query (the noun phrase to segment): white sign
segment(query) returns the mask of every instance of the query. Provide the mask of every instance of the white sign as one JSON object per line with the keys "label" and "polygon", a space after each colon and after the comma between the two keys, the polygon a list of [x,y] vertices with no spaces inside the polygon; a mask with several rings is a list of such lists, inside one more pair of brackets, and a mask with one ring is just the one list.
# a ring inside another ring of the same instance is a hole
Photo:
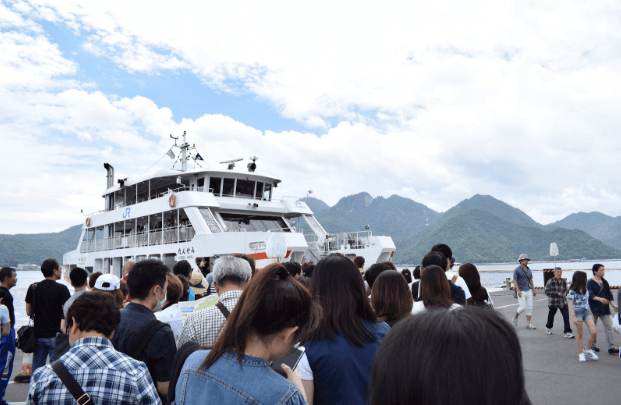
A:
{"label": "white sign", "polygon": [[555,257],[559,255],[559,252],[557,244],[553,242],[553,243],[550,244],[550,256]]}

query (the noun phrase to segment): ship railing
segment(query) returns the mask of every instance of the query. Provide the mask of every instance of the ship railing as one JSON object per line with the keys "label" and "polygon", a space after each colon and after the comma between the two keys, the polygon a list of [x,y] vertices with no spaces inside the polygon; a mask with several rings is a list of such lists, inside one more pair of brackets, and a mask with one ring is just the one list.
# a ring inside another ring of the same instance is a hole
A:
{"label": "ship railing", "polygon": [[361,232],[356,232],[333,234],[328,234],[325,238],[321,238],[317,235],[313,233],[308,233],[304,234],[305,239],[308,244],[315,244],[317,248],[327,252],[337,251],[345,249],[361,249],[369,247],[371,232],[369,231],[359,231]]}
{"label": "ship railing", "polygon": [[158,194],[158,197],[161,197],[166,195],[183,191],[186,191],[187,187],[185,185],[181,185],[183,186],[175,189],[169,189],[166,191],[162,192]]}

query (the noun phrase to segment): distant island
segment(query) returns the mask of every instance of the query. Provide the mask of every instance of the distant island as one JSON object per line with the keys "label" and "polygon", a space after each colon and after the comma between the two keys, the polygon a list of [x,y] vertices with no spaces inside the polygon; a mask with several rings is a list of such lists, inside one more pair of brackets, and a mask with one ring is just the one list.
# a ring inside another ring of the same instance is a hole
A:
{"label": "distant island", "polygon": [[[443,242],[452,247],[457,262],[500,263],[514,262],[520,253],[528,253],[532,260],[550,261],[549,246],[552,241],[558,243],[560,254],[556,260],[592,260],[621,258],[621,217],[613,217],[597,212],[572,214],[561,220],[544,226],[535,221],[522,211],[491,196],[478,194],[461,202],[444,213],[440,213],[410,199],[395,195],[375,198],[365,192],[341,198],[333,207],[318,199],[310,197],[304,199],[326,230],[331,233],[362,231],[367,224],[375,235],[390,235],[398,248],[392,261],[398,264],[417,264],[435,243]],[[75,225],[59,233],[0,235],[0,265],[16,267],[23,263],[39,264],[48,257],[62,258],[63,254],[77,247],[82,225]]]}

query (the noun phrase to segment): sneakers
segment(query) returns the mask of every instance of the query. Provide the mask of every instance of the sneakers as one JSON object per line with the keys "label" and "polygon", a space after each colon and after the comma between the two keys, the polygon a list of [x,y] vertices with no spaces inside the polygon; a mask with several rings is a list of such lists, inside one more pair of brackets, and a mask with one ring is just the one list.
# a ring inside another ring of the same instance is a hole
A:
{"label": "sneakers", "polygon": [[600,359],[598,357],[593,350],[586,350],[584,351],[592,360],[596,360]]}
{"label": "sneakers", "polygon": [[514,317],[513,319],[513,323],[516,328],[518,325],[518,319]]}
{"label": "sneakers", "polygon": [[531,324],[527,324],[526,327],[526,329],[536,329],[536,328],[535,326]]}
{"label": "sneakers", "polygon": [[596,352],[600,352],[600,349],[594,345],[592,346],[592,350]]}
{"label": "sneakers", "polygon": [[587,362],[586,357],[584,353],[580,353],[579,356],[579,361],[582,362]]}
{"label": "sneakers", "polygon": [[564,334],[564,337],[569,339],[573,339],[574,337],[574,335],[568,332]]}
{"label": "sneakers", "polygon": [[552,330],[551,329],[546,327],[546,333],[549,335],[553,334]]}
{"label": "sneakers", "polygon": [[613,355],[620,354],[620,353],[619,349],[615,348],[616,347],[612,347],[608,349],[608,353]]}

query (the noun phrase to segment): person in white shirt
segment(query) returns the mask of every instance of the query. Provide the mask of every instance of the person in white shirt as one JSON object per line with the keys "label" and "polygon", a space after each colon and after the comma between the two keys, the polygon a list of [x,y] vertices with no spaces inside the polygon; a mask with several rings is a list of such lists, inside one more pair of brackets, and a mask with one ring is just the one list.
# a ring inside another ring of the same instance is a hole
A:
{"label": "person in white shirt", "polygon": [[440,243],[433,246],[431,251],[437,251],[442,253],[446,256],[447,260],[447,264],[445,273],[448,280],[452,281],[453,284],[462,288],[465,294],[465,299],[468,300],[471,296],[471,294],[465,281],[465,280],[456,273],[451,270],[455,261],[452,255],[452,250],[448,245]]}
{"label": "person in white shirt", "polygon": [[154,314],[159,321],[169,324],[172,330],[176,342],[178,342],[182,333],[183,325],[180,308],[178,303],[183,293],[183,285],[176,275],[172,273],[167,273],[167,279],[168,283],[166,291],[166,300],[162,306],[162,310],[154,313]]}

